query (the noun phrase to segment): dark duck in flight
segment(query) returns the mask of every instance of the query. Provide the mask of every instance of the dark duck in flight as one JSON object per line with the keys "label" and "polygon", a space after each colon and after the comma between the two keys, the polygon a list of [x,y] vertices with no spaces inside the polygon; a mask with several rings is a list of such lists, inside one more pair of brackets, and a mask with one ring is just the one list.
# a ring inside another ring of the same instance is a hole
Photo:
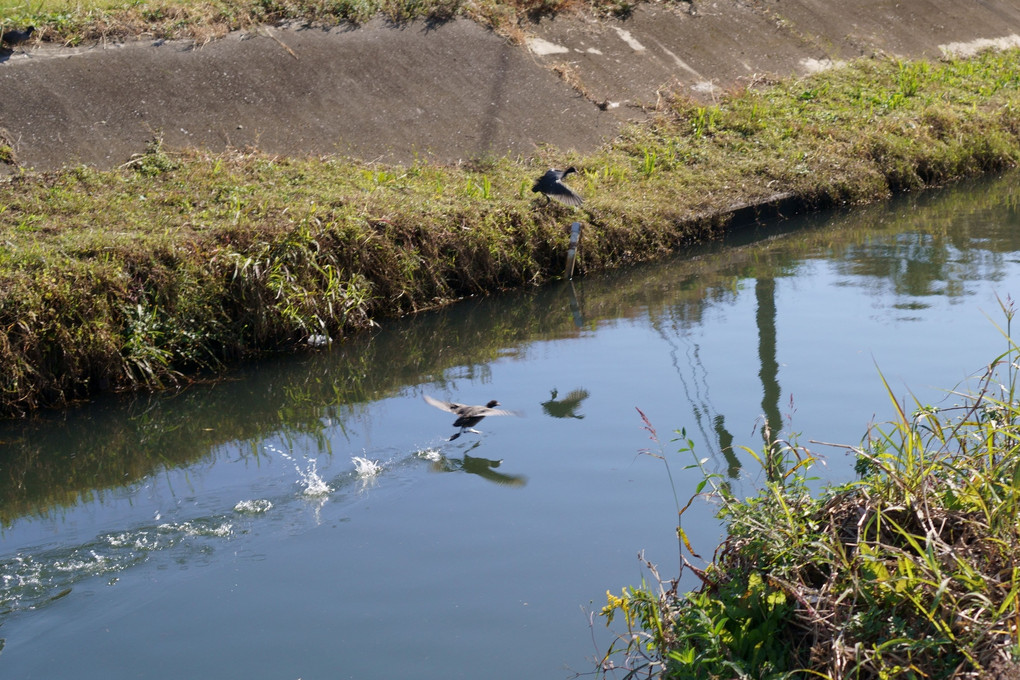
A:
{"label": "dark duck in flight", "polygon": [[442,410],[455,414],[458,418],[453,422],[454,427],[458,427],[462,429],[450,437],[449,442],[455,439],[465,432],[481,433],[471,428],[488,416],[519,415],[516,411],[494,408],[500,405],[498,401],[492,400],[485,405],[467,405],[453,402],[441,401],[424,394],[424,400],[431,405]]}
{"label": "dark duck in flight", "polygon": [[562,182],[569,174],[578,172],[574,167],[569,167],[565,170],[550,169],[534,183],[532,191],[543,193],[549,199],[555,199],[562,203],[572,206],[580,206],[583,201],[580,195]]}

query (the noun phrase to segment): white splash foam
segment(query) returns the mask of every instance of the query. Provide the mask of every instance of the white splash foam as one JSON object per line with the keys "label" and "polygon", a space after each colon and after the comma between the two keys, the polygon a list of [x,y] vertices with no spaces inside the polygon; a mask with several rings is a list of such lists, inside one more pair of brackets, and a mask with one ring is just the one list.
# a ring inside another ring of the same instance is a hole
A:
{"label": "white splash foam", "polygon": [[[18,555],[12,558],[0,560],[0,611],[26,610],[40,607],[71,592],[72,586],[84,578],[114,574],[147,560],[157,551],[174,550],[174,558],[184,564],[189,557],[200,554],[211,540],[229,539],[233,533],[232,524],[220,517],[177,522],[161,523],[155,526],[109,533],[97,537],[95,541],[74,548],[53,550],[33,555]],[[114,577],[109,580],[110,586],[117,581]]]}
{"label": "white splash foam", "polygon": [[438,449],[432,448],[420,450],[415,453],[418,457],[431,462],[436,462],[442,459],[442,453]]}
{"label": "white splash foam", "polygon": [[232,524],[225,522],[219,524],[207,525],[185,521],[186,522],[168,523],[162,524],[157,527],[160,533],[169,534],[177,534],[183,536],[203,536],[226,537],[231,535],[232,531]]}
{"label": "white splash foam", "polygon": [[285,451],[271,444],[266,444],[267,451],[279,454],[285,459],[293,463],[299,477],[299,483],[305,486],[301,494],[307,497],[323,497],[333,492],[333,490],[319,475],[317,471],[317,459],[310,459],[308,466],[304,469],[300,467],[294,457]]}
{"label": "white splash foam", "polygon": [[154,551],[162,547],[157,537],[151,536],[148,531],[142,530],[130,531],[110,534],[105,537],[106,542],[111,548],[132,550],[140,552]]}
{"label": "white splash foam", "polygon": [[68,558],[54,561],[51,566],[54,572],[93,574],[103,573],[109,561],[106,556],[98,554],[93,550],[86,554],[69,556]]}
{"label": "white splash foam", "polygon": [[364,478],[377,476],[382,470],[382,466],[376,461],[356,456],[351,459],[355,466],[355,471],[358,476]]}
{"label": "white splash foam", "polygon": [[273,507],[272,502],[266,499],[259,499],[255,500],[248,500],[240,501],[234,506],[233,510],[238,513],[245,514],[252,514],[265,513]]}
{"label": "white splash foam", "polygon": [[318,475],[317,468],[317,461],[312,459],[308,467],[303,471],[296,466],[301,480],[305,487],[302,494],[309,497],[321,497],[332,493],[333,489]]}

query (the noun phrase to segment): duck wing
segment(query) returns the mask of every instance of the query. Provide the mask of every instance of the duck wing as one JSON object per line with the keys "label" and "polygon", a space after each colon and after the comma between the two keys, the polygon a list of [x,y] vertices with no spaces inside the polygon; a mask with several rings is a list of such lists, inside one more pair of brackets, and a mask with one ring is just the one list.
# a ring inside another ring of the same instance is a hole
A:
{"label": "duck wing", "polygon": [[554,189],[546,192],[549,196],[567,205],[576,206],[582,205],[583,201],[581,196],[561,182],[557,182]]}
{"label": "duck wing", "polygon": [[462,414],[463,410],[469,407],[463,404],[438,400],[428,395],[423,395],[423,399],[429,404],[435,407],[448,412],[456,414]]}
{"label": "duck wing", "polygon": [[580,206],[583,200],[579,194],[562,182],[562,179],[567,173],[553,169],[550,169],[533,184],[532,192],[540,192],[565,204],[575,206]]}
{"label": "duck wing", "polygon": [[563,173],[554,169],[550,169],[535,181],[532,188],[532,192],[541,192],[546,193],[559,182],[562,177]]}
{"label": "duck wing", "polygon": [[462,417],[512,416],[517,416],[522,415],[517,411],[489,407],[482,405],[467,405],[454,402],[449,402],[436,399],[428,395],[423,395],[423,399],[429,404],[435,407]]}
{"label": "duck wing", "polygon": [[492,416],[519,416],[522,414],[517,411],[505,409],[491,408],[483,406],[479,406],[475,407],[468,407],[472,409],[471,415],[487,417]]}

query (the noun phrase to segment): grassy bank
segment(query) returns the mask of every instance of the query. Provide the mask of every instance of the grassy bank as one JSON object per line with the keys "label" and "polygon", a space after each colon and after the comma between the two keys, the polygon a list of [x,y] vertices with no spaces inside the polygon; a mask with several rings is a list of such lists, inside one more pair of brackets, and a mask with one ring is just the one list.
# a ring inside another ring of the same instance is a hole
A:
{"label": "grassy bank", "polygon": [[[61,412],[43,412],[16,428],[9,428],[0,451],[0,529],[26,516],[52,516],[96,495],[139,484],[162,469],[186,467],[214,459],[226,444],[242,442],[238,455],[258,461],[266,437],[305,438],[318,444],[321,455],[331,453],[328,430],[357,428],[370,404],[408,392],[425,380],[443,386],[447,376],[477,370],[507,355],[527,354],[536,342],[578,337],[608,322],[648,317],[653,328],[681,328],[740,295],[734,280],[781,280],[793,275],[821,252],[867,269],[868,253],[877,241],[888,242],[898,256],[941,265],[880,273],[889,286],[902,294],[923,296],[936,286],[958,291],[949,298],[963,301],[963,283],[996,275],[996,263],[1016,249],[1017,238],[1001,230],[981,244],[993,257],[962,261],[952,256],[954,245],[969,238],[969,225],[959,222],[959,214],[998,215],[1020,199],[1016,170],[990,182],[981,179],[912,198],[908,206],[873,204],[810,221],[816,226],[791,238],[767,239],[692,258],[677,259],[651,277],[644,267],[631,267],[606,275],[537,287],[497,300],[475,298],[445,312],[386,322],[387,332],[357,334],[310,363],[303,360],[260,362],[231,371],[231,380],[193,387],[172,396],[139,394],[130,400],[99,401],[86,418],[67,417]],[[249,395],[271,393],[285,398],[252,400]],[[891,241],[893,235],[910,232],[919,238]]]}
{"label": "grassy bank", "polygon": [[[82,0],[72,3],[61,0],[0,0],[0,15],[4,29],[36,26],[35,39],[69,45],[76,45],[98,40],[127,40],[143,37],[150,39],[187,39],[206,42],[235,30],[250,30],[263,25],[291,21],[329,26],[345,23],[358,25],[378,16],[397,23],[418,19],[441,21],[460,16],[473,19],[512,39],[520,40],[523,36],[521,24],[524,20],[583,8],[601,15],[627,16],[637,0]],[[674,0],[680,5],[687,0]]]}
{"label": "grassy bank", "polygon": [[[155,142],[149,152],[116,171],[102,172],[81,168],[40,175],[22,173],[0,185],[0,328],[0,407],[6,415],[86,397],[101,390],[161,386],[244,356],[300,346],[314,333],[338,338],[383,318],[498,289],[542,283],[561,274],[571,220],[583,221],[580,273],[660,256],[724,230],[736,207],[787,197],[785,204],[809,208],[867,201],[967,175],[1010,167],[1020,158],[1020,53],[1007,52],[936,64],[878,59],[861,61],[808,79],[764,84],[734,94],[715,106],[702,106],[665,93],[655,122],[626,130],[613,144],[587,157],[566,156],[550,148],[534,159],[493,159],[455,168],[420,163],[405,167],[359,164],[336,158],[279,158],[257,153],[216,155],[168,151]],[[530,192],[531,181],[549,165],[581,168],[572,184],[587,200],[582,210],[550,205]]]}
{"label": "grassy bank", "polygon": [[[676,581],[663,581],[609,595],[603,616],[625,622],[626,632],[602,662],[604,676],[631,678],[855,678],[1002,679],[1019,677],[1020,673],[1020,531],[1016,518],[1020,499],[1020,450],[1018,446],[1017,361],[1020,349],[1010,341],[1009,351],[994,359],[974,391],[959,393],[959,405],[944,409],[900,402],[889,392],[898,417],[888,425],[872,428],[857,453],[859,481],[812,495],[808,484],[813,455],[796,442],[773,437],[761,452],[745,451],[762,464],[768,481],[755,497],[737,498],[719,478],[707,474],[702,488],[717,500],[728,535],[708,567],[701,570],[684,557],[683,564],[702,581],[699,590],[678,594]],[[1009,320],[1016,313],[1010,300],[1003,303]],[[694,554],[684,538],[680,553]],[[687,441],[684,455],[694,455],[693,445]]]}

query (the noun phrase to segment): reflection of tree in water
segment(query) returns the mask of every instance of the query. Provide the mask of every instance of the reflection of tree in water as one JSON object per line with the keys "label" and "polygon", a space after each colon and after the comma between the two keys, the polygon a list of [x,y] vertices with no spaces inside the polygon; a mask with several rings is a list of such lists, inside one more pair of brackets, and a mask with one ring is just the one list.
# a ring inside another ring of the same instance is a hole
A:
{"label": "reflection of tree in water", "polygon": [[[1017,209],[1016,173],[997,179],[983,179],[961,183],[947,190],[902,197],[897,201],[846,215],[835,227],[850,234],[860,231],[860,237],[835,239],[823,253],[849,284],[899,297],[920,298],[935,296],[958,298],[970,293],[968,283],[975,281],[995,281],[1003,276],[1020,246],[1019,215]],[[923,307],[923,303],[898,301],[896,307]]]}
{"label": "reflection of tree in water", "polygon": [[[462,458],[443,457],[431,463],[431,471],[436,472],[463,472],[476,475],[494,483],[505,486],[524,487],[528,481],[525,475],[509,474],[495,471],[502,464],[502,460],[492,460],[465,454]],[[470,448],[477,448],[477,443]]]}
{"label": "reflection of tree in water", "polygon": [[661,315],[651,315],[650,321],[653,328],[670,347],[671,362],[681,383],[686,400],[691,406],[694,417],[694,426],[711,451],[721,453],[726,461],[727,476],[737,478],[741,466],[732,449],[733,438],[726,428],[724,416],[716,411],[711,398],[707,371],[700,356],[700,345],[689,340],[689,330],[699,325],[705,310],[719,296],[730,297],[724,289],[705,290],[697,299],[685,299],[672,306]]}
{"label": "reflection of tree in water", "polygon": [[[668,327],[653,317],[652,325],[671,348],[671,359],[695,418],[695,426],[710,449],[722,454],[725,461],[727,475],[731,478],[738,477],[741,465],[733,450],[733,436],[726,428],[724,415],[715,411],[710,394],[708,375],[700,356],[699,343],[685,341],[682,348],[678,340],[686,337],[686,330],[694,325],[689,321],[690,303],[675,306],[668,315],[673,318]],[[756,312],[755,320],[758,333],[758,374],[762,384],[762,408],[768,429],[775,436],[783,425],[779,406],[781,390],[778,380],[778,362],[776,356],[776,325],[775,280],[767,275],[755,280]],[[700,319],[710,296],[706,296],[694,302],[696,318]]]}
{"label": "reflection of tree in water", "polygon": [[577,388],[569,392],[561,399],[557,399],[558,395],[558,390],[554,387],[551,391],[550,399],[541,403],[543,411],[548,415],[555,418],[569,418],[582,419],[586,416],[577,413],[577,409],[581,407],[581,402],[589,397],[590,393],[586,390],[582,388]]}
{"label": "reflection of tree in water", "polygon": [[[710,449],[723,455],[728,474],[735,477],[741,465],[732,452],[733,437],[726,429],[724,416],[714,409],[699,345],[688,338],[688,330],[699,326],[707,308],[730,297],[734,281],[754,280],[756,307],[755,317],[758,339],[758,374],[762,388],[763,431],[777,437],[784,426],[780,408],[781,388],[778,380],[776,279],[795,275],[806,262],[822,259],[847,279],[843,282],[899,298],[893,305],[901,310],[927,306],[923,298],[935,295],[957,298],[967,295],[969,282],[1001,279],[1013,253],[1020,250],[1020,231],[1014,190],[1007,180],[977,191],[966,183],[947,191],[912,197],[840,215],[827,215],[770,225],[767,229],[734,234],[725,248],[711,257],[680,260],[673,271],[659,276],[669,278],[668,295],[647,304],[652,325],[671,348],[672,360],[695,418],[694,426]],[[656,281],[644,288],[654,291]]]}
{"label": "reflection of tree in water", "polygon": [[[660,326],[656,325],[656,330],[669,345],[672,364],[680,380],[686,399],[691,406],[696,428],[705,443],[715,452],[721,453],[726,461],[727,475],[732,478],[737,478],[741,466],[732,448],[733,437],[726,428],[724,415],[717,413],[711,399],[707,372],[700,357],[700,347],[698,343],[689,341],[682,332],[674,336],[668,333]],[[682,338],[686,340],[682,344],[676,341]]]}

